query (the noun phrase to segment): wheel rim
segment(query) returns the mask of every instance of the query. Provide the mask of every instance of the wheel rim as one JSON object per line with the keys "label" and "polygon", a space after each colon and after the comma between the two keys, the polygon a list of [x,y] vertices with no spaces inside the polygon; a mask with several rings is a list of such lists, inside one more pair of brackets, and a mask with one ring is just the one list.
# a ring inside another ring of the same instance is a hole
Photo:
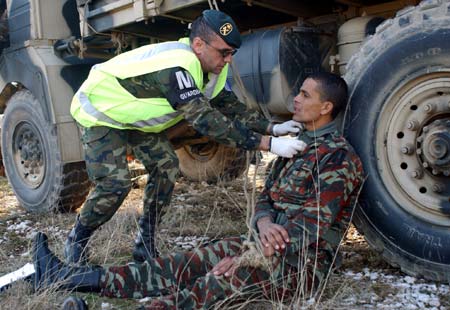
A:
{"label": "wheel rim", "polygon": [[36,127],[32,123],[26,122],[21,122],[16,127],[14,131],[12,144],[13,150],[13,159],[15,167],[21,180],[29,187],[33,189],[38,187],[42,184],[45,174],[45,160],[43,154],[42,139]]}
{"label": "wheel rim", "polygon": [[376,142],[376,150],[380,174],[389,192],[404,210],[430,223],[445,226],[450,226],[449,216],[450,212],[450,188],[449,184],[450,160],[450,75],[447,71],[420,77],[398,88],[386,102],[380,114]]}

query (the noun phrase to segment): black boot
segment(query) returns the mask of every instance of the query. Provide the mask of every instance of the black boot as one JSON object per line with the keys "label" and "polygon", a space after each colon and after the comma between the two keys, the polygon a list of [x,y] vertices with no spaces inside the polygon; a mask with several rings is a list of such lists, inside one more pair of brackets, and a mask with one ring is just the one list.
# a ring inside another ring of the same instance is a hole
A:
{"label": "black boot", "polygon": [[139,222],[139,227],[136,239],[135,240],[135,246],[133,252],[133,259],[137,262],[143,262],[152,258],[158,257],[159,253],[156,248],[155,238],[156,214],[151,214],[151,216],[147,215],[140,217]]}
{"label": "black boot", "polygon": [[76,222],[74,226],[70,232],[66,241],[64,249],[64,254],[66,263],[71,264],[76,264],[85,265],[87,262],[87,250],[86,246],[94,230],[90,228],[83,226],[80,221],[78,216]]}
{"label": "black boot", "polygon": [[75,290],[81,292],[100,292],[100,281],[102,272],[102,268],[98,267],[89,267],[85,266],[79,267],[75,267],[69,266],[63,263],[49,250],[47,237],[45,234],[38,232],[35,237],[33,247],[33,259],[35,271],[34,286],[35,290],[45,289],[51,286],[55,286],[59,289],[68,290]]}

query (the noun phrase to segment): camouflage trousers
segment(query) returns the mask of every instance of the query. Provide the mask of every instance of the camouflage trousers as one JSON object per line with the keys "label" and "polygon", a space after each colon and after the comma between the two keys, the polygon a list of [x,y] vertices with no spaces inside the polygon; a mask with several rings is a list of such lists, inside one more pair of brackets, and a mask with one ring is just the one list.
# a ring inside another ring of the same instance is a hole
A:
{"label": "camouflage trousers", "polygon": [[[273,257],[270,272],[248,267],[239,267],[233,276],[229,277],[217,276],[208,273],[221,259],[227,256],[239,255],[243,239],[238,237],[223,239],[189,252],[181,252],[149,260],[141,264],[133,263],[123,266],[105,268],[101,279],[102,295],[110,297],[123,298],[133,298],[154,297],[159,299],[158,303],[163,303],[169,309],[210,309],[214,307],[222,308],[228,302],[236,303],[242,300],[266,298],[280,302],[285,301],[296,294],[302,286],[298,284],[302,277],[294,267],[284,263],[283,259],[279,257]],[[145,309],[153,309],[150,305]]]}
{"label": "camouflage trousers", "polygon": [[132,149],[134,155],[144,166],[149,174],[144,193],[144,216],[151,214],[158,214],[164,206],[169,204],[178,172],[178,159],[172,147],[165,134],[146,133],[135,130],[122,130],[106,127],[97,127],[85,128],[81,127],[81,137],[85,153],[86,168],[90,179],[95,186],[88,197],[80,212],[80,220],[83,225],[95,229],[110,219],[116,212],[131,189],[131,180],[126,156],[128,146]]}

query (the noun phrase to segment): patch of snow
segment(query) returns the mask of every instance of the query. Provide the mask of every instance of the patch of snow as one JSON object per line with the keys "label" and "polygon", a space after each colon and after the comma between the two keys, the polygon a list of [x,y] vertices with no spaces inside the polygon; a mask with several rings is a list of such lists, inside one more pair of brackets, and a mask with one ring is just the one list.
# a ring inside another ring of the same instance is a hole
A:
{"label": "patch of snow", "polygon": [[38,232],[34,230],[30,232],[26,235],[26,238],[30,240],[34,239],[34,238],[37,233]]}
{"label": "patch of snow", "polygon": [[186,204],[182,205],[174,205],[172,206],[173,208],[181,210],[182,209],[189,209],[194,208],[194,206],[190,204]]}
{"label": "patch of snow", "polygon": [[416,280],[416,279],[410,276],[405,276],[403,280],[407,283],[410,284],[414,283]]}
{"label": "patch of snow", "polygon": [[[380,302],[375,292],[367,291],[368,297],[371,301],[370,303],[375,309],[394,310],[437,310],[450,309],[447,305],[442,305],[439,295],[446,296],[450,293],[450,289],[449,285],[443,284],[428,283],[410,276],[396,275],[386,275],[381,271],[364,268],[362,272],[355,272],[351,270],[347,270],[342,274],[346,277],[358,281],[363,281],[367,279],[372,280],[372,283],[385,284],[393,288],[392,292],[386,296]],[[363,301],[360,297],[359,300],[353,300],[353,297],[348,297],[344,303],[348,305],[354,305]],[[364,305],[365,310],[368,306]]]}
{"label": "patch of snow", "polygon": [[7,221],[8,227],[7,226],[7,231],[14,232],[17,234],[23,234],[29,230],[30,230],[33,228],[28,225],[32,224],[32,222],[28,220],[26,220],[17,224],[13,224],[11,221]]}
{"label": "patch of snow", "polygon": [[195,236],[180,236],[173,238],[169,238],[169,242],[174,244],[178,247],[182,248],[184,250],[191,250],[199,246],[203,243],[209,240],[209,238],[208,237],[200,236],[201,237]]}

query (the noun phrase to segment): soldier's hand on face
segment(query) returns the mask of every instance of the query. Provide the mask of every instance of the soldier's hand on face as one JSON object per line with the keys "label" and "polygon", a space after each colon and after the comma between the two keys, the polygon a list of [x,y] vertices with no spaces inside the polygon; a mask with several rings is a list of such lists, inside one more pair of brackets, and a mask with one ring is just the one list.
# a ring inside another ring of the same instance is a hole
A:
{"label": "soldier's hand on face", "polygon": [[273,135],[275,136],[279,136],[286,135],[290,133],[297,133],[303,128],[302,124],[294,120],[290,120],[280,124],[273,125],[272,130]]}
{"label": "soldier's hand on face", "polygon": [[271,247],[276,251],[283,251],[286,247],[289,240],[289,236],[287,230],[283,226],[276,224],[271,221],[270,217],[265,217],[258,220],[257,224],[259,232],[259,237],[264,249],[265,248],[268,248],[268,253]]}
{"label": "soldier's hand on face", "polygon": [[232,276],[237,267],[236,256],[231,257],[229,256],[224,258],[216,264],[210,272],[214,274],[215,276],[219,276],[223,275],[226,277]]}
{"label": "soldier's hand on face", "polygon": [[269,151],[279,156],[284,157],[291,158],[300,151],[302,151],[306,148],[307,144],[304,142],[300,140],[285,138],[278,138],[272,137],[271,139]]}

